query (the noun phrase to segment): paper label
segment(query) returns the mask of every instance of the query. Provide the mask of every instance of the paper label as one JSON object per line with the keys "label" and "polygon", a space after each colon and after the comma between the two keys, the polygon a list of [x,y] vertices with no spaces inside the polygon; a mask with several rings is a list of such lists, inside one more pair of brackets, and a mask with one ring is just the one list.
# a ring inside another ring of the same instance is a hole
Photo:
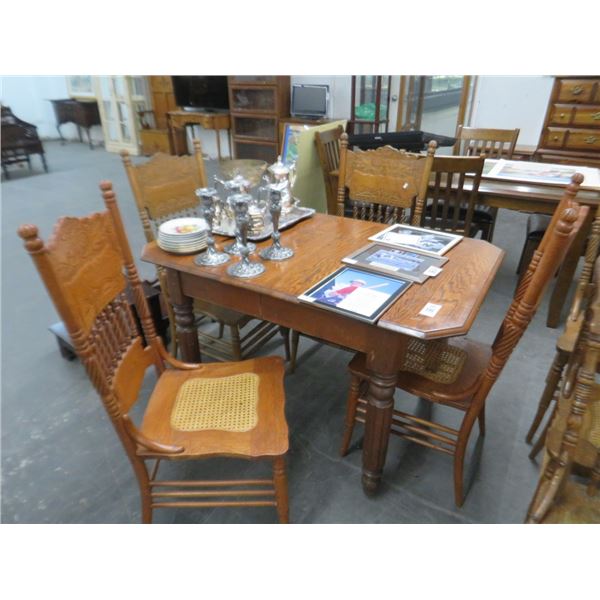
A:
{"label": "paper label", "polygon": [[438,305],[433,303],[427,303],[424,307],[419,313],[421,315],[429,317],[434,317],[439,311],[442,307],[442,305]]}
{"label": "paper label", "polygon": [[433,277],[437,276],[438,274],[442,272],[442,269],[434,266],[433,265],[429,267],[424,271],[425,275]]}

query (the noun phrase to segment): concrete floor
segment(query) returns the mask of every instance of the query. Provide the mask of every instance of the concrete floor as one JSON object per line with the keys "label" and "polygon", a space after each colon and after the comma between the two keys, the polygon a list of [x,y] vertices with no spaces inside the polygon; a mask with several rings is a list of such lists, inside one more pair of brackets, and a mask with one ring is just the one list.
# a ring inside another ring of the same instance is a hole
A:
{"label": "concrete floor", "polygon": [[[140,253],[144,241],[130,189],[118,155],[77,143],[45,142],[50,173],[45,174],[35,156],[32,170],[11,167],[11,179],[2,181],[2,523],[134,523],[140,520],[138,489],[129,462],[80,363],[63,360],[47,327],[59,319],[15,230],[21,223],[37,223],[45,240],[61,215],[84,215],[103,208],[97,182],[108,178],[114,185],[134,253]],[[468,456],[469,493],[462,509],[454,507],[451,457],[391,437],[381,494],[367,499],[360,486],[361,458],[357,443],[349,456],[341,460],[337,451],[341,436],[348,378],[346,368],[350,354],[302,339],[297,373],[286,377],[287,416],[290,427],[289,486],[292,522],[302,523],[521,523],[537,480],[539,465],[529,460],[524,437],[533,416],[559,331],[545,328],[546,300],[488,398],[486,444],[481,443],[474,428]],[[494,241],[508,253],[470,335],[491,342],[508,307],[516,281],[515,271],[525,232],[526,215],[501,210]],[[166,523],[209,523],[276,522],[274,509],[156,510],[155,521]],[[173,467],[177,473],[202,478],[268,474],[267,464],[220,459]],[[397,404],[429,415],[429,407],[397,392]],[[434,418],[453,426],[458,423],[455,411],[434,406]],[[284,354],[278,337],[263,351],[267,354]],[[153,278],[151,266],[138,262],[142,277]],[[362,431],[358,425],[354,440],[359,443]],[[143,389],[150,390],[153,382],[150,376]]]}

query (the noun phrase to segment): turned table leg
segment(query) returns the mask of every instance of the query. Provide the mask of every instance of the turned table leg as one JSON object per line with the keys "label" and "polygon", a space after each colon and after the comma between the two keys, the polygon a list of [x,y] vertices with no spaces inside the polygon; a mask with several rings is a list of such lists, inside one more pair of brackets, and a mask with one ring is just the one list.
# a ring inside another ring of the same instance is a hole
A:
{"label": "turned table leg", "polygon": [[178,343],[181,353],[181,357],[184,362],[201,362],[201,357],[197,330],[193,308],[193,299],[183,293],[180,276],[178,272],[167,268],[167,281],[169,293],[169,299],[172,303],[175,319]]}
{"label": "turned table leg", "polygon": [[370,373],[370,378],[367,396],[367,407],[364,440],[363,445],[363,459],[362,482],[364,492],[371,496],[376,493],[380,485],[387,452],[394,407],[394,394],[396,386],[398,368],[409,340],[406,336],[387,330],[379,330],[369,346],[375,349],[367,354],[367,367]]}

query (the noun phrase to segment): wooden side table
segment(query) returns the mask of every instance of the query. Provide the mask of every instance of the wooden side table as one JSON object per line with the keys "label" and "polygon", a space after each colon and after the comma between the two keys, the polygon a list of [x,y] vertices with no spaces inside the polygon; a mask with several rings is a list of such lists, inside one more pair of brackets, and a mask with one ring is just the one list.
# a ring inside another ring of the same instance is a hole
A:
{"label": "wooden side table", "polygon": [[178,141],[177,130],[185,129],[187,125],[200,125],[202,128],[215,130],[217,145],[218,158],[221,160],[220,130],[224,129],[228,131],[229,151],[230,157],[232,157],[231,150],[232,145],[231,140],[230,129],[231,125],[229,112],[225,113],[221,112],[217,113],[182,111],[171,111],[167,113],[167,123],[171,140],[171,146],[175,155],[187,154],[187,148],[181,149]]}
{"label": "wooden side table", "polygon": [[57,122],[56,127],[62,143],[66,142],[60,130],[60,125],[70,122],[76,124],[80,142],[83,142],[81,131],[82,126],[86,130],[90,149],[93,149],[90,133],[90,128],[95,125],[101,125],[100,115],[97,102],[96,100],[82,101],[75,99],[61,99],[57,100],[50,100],[53,106]]}

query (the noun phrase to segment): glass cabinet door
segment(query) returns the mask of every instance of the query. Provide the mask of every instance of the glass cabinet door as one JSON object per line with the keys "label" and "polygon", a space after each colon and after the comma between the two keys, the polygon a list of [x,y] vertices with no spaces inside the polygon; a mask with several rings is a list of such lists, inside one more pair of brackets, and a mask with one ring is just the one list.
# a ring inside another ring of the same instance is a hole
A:
{"label": "glass cabinet door", "polygon": [[145,110],[150,106],[145,78],[132,76],[108,76],[104,77],[95,77],[98,101],[105,141],[106,151],[117,152],[125,150],[135,155],[139,154],[138,117],[138,111]]}

